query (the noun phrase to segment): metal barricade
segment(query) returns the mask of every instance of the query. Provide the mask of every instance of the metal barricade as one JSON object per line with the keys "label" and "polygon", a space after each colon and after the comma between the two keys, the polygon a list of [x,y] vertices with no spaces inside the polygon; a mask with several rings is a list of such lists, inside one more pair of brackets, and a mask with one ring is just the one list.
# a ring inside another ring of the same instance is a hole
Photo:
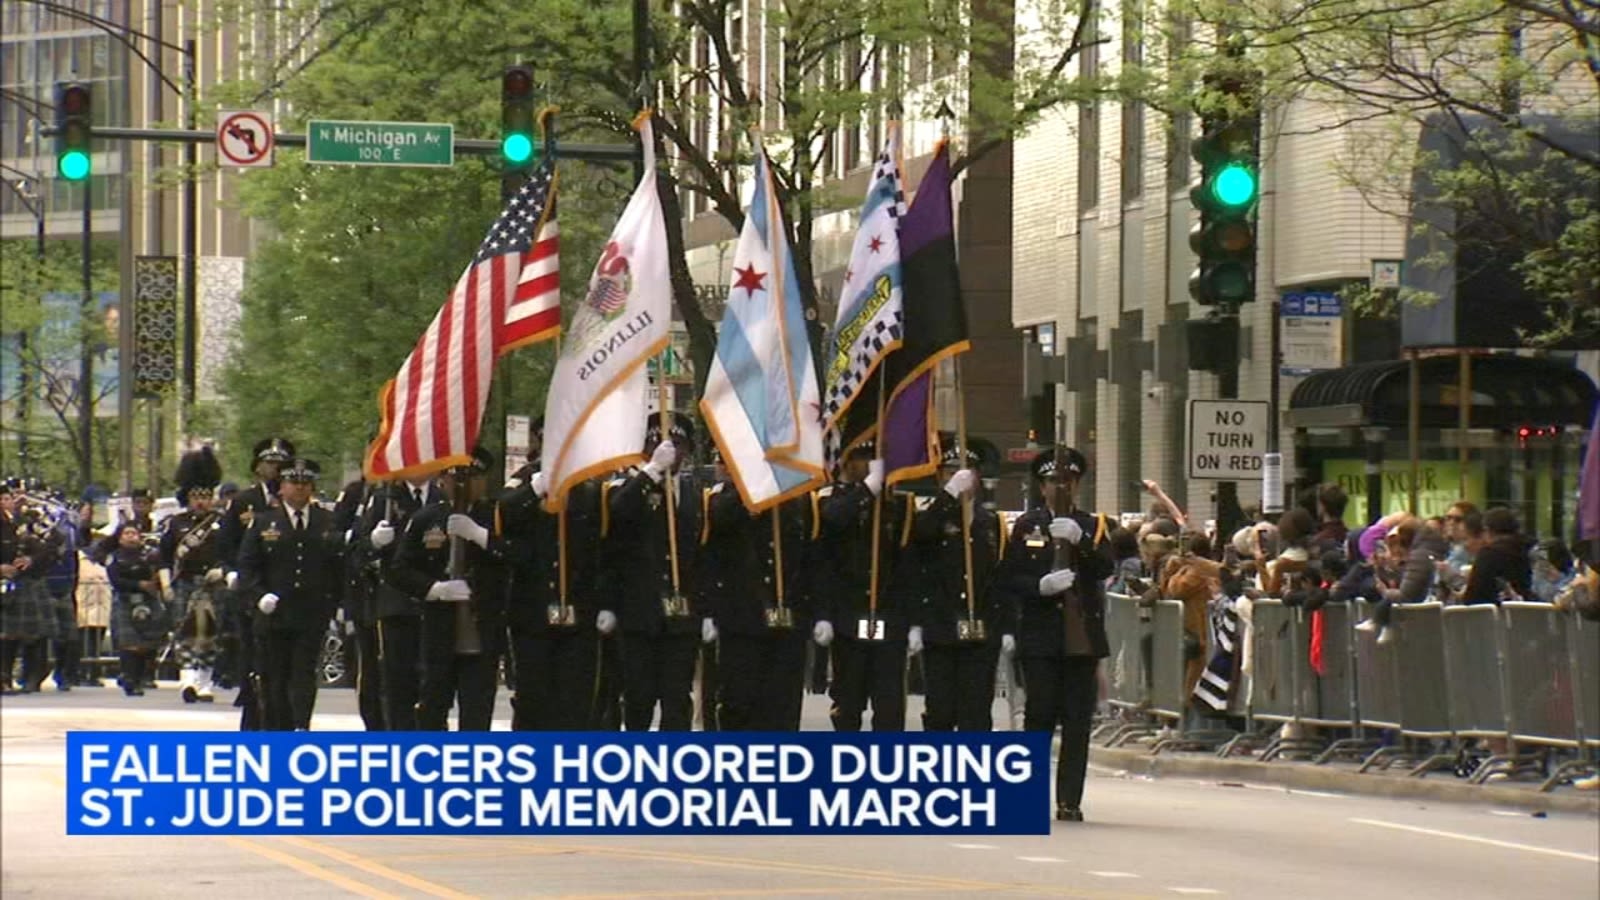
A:
{"label": "metal barricade", "polygon": [[1508,602],[1501,605],[1505,644],[1505,684],[1509,732],[1518,741],[1565,747],[1578,747],[1568,632],[1572,617],[1546,603]]}
{"label": "metal barricade", "polygon": [[1106,593],[1106,627],[1110,656],[1106,663],[1108,679],[1108,701],[1111,705],[1126,709],[1142,709],[1148,705],[1150,697],[1149,673],[1146,667],[1143,640],[1148,633],[1149,623],[1143,619],[1139,598],[1120,594]]}
{"label": "metal barricade", "polygon": [[1600,749],[1600,622],[1588,620],[1579,615],[1569,614],[1569,638],[1571,649],[1578,733],[1586,749]]}
{"label": "metal barricade", "polygon": [[1309,644],[1314,633],[1313,625],[1319,613],[1322,619],[1321,671],[1311,668],[1313,688],[1309,695],[1311,701],[1302,703],[1301,714],[1303,721],[1325,727],[1353,727],[1359,722],[1353,649],[1353,609],[1347,603],[1331,603],[1323,606],[1319,611],[1306,614],[1308,642],[1307,667],[1311,666]]}
{"label": "metal barricade", "polygon": [[1184,695],[1183,608],[1180,602],[1173,600],[1161,600],[1156,605],[1151,614],[1152,648],[1150,711],[1160,717],[1181,721],[1188,701]]}
{"label": "metal barricade", "polygon": [[1440,738],[1452,736],[1449,719],[1449,686],[1444,679],[1445,663],[1442,604],[1430,603],[1396,605],[1393,610],[1394,626],[1400,629],[1397,673],[1401,700],[1400,729],[1405,736],[1416,738]]}
{"label": "metal barricade", "polygon": [[1274,599],[1262,599],[1254,602],[1252,609],[1252,683],[1250,697],[1250,714],[1255,720],[1271,722],[1287,722],[1297,720],[1299,714],[1295,666],[1297,657],[1303,656],[1303,643],[1295,610]]}
{"label": "metal barricade", "polygon": [[1457,736],[1476,737],[1496,737],[1506,735],[1506,708],[1502,669],[1502,640],[1499,609],[1489,605],[1448,607],[1442,611],[1445,659],[1444,678],[1448,685],[1450,726]]}

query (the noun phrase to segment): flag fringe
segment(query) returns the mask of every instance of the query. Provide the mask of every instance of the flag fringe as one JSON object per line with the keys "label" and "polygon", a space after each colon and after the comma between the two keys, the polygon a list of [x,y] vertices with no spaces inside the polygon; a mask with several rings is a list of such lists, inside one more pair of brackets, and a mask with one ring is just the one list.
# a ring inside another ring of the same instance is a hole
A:
{"label": "flag fringe", "polygon": [[[781,466],[784,468],[809,475],[806,482],[759,503],[754,501],[738,467],[729,462],[730,456],[724,455],[724,462],[747,510],[754,514],[758,514],[778,505],[805,494],[827,482],[827,472],[822,468],[801,464]],[[710,406],[703,397],[699,405],[703,420],[715,443],[719,446],[728,446]]]}
{"label": "flag fringe", "polygon": [[[620,371],[595,394],[593,400],[575,421],[569,430],[568,439],[557,454],[551,469],[559,473],[572,445],[572,436],[579,435],[596,409],[629,377],[649,360],[670,346],[670,337],[662,337]],[[603,460],[567,475],[560,484],[550,485],[544,508],[551,513],[559,512],[565,505],[567,495],[572,488],[590,478],[643,462],[643,447],[638,451]]]}

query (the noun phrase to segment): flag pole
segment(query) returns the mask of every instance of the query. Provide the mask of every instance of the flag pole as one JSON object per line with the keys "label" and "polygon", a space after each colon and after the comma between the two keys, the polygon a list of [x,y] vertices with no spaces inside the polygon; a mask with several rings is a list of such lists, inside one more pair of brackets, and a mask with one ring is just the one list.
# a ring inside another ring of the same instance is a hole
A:
{"label": "flag pole", "polygon": [[[974,509],[973,499],[970,492],[963,492],[961,499],[961,514],[964,573],[969,622],[976,622],[974,577],[971,540]],[[953,358],[954,372],[954,383],[957,405],[957,452],[961,469],[967,468],[967,450],[968,446],[961,359],[959,354]]]}
{"label": "flag pole", "polygon": [[[676,527],[675,493],[674,489],[675,473],[669,469],[665,477],[666,506],[668,525],[669,554],[674,600],[681,596],[678,540]],[[670,345],[658,358],[656,387],[658,408],[660,417],[662,441],[670,441],[672,414],[666,399],[665,379],[667,356],[670,351]]]}
{"label": "flag pole", "polygon": [[785,597],[780,518],[781,503],[773,506],[771,512],[772,534],[775,570],[775,598],[778,611],[785,609]]}
{"label": "flag pole", "polygon": [[[872,556],[870,567],[869,594],[869,639],[876,633],[876,610],[878,598],[881,536],[882,531],[883,491],[888,488],[885,483],[874,497],[873,510]],[[884,458],[883,454],[885,433],[882,427],[885,405],[885,390],[884,367],[880,364],[875,375],[878,379],[877,407],[874,428],[874,448],[875,460],[881,463]]]}

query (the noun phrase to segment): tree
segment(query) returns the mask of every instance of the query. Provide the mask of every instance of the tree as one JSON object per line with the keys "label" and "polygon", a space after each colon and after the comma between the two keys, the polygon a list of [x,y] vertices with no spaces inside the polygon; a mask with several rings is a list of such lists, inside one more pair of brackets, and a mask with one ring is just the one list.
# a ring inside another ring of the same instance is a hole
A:
{"label": "tree", "polygon": [[[1270,105],[1301,98],[1326,104],[1339,113],[1328,128],[1361,127],[1369,137],[1341,160],[1341,173],[1373,207],[1408,222],[1414,241],[1462,247],[1454,256],[1468,258],[1470,245],[1511,249],[1510,266],[1523,291],[1543,307],[1545,324],[1520,335],[1530,345],[1574,344],[1592,346],[1600,337],[1600,136],[1600,12],[1594,4],[1557,0],[1427,0],[1396,5],[1375,0],[1321,0],[1292,4],[1253,0],[1206,1],[1193,7],[1196,17],[1228,27],[1265,71]],[[1348,293],[1370,309],[1394,298],[1358,287]],[[1408,290],[1399,299],[1424,304],[1434,298],[1428,292]],[[1441,254],[1423,257],[1423,265],[1442,265]],[[1421,207],[1436,208],[1444,214],[1419,214]]]}

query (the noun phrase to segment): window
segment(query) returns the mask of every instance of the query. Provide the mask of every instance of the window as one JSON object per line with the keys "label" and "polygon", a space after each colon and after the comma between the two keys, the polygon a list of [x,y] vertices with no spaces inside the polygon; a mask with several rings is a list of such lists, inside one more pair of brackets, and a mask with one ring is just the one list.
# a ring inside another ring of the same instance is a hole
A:
{"label": "window", "polygon": [[[1167,146],[1167,186],[1169,193],[1186,189],[1191,178],[1190,157],[1193,118],[1189,112],[1180,112],[1171,118]],[[1174,61],[1182,57],[1190,42],[1192,33],[1192,22],[1185,16],[1174,16],[1169,22],[1170,38],[1168,52],[1169,59]]]}
{"label": "window", "polygon": [[[1079,104],[1077,145],[1078,149],[1078,193],[1080,213],[1088,213],[1099,205],[1099,133],[1098,100],[1092,98]],[[1091,33],[1086,39],[1090,42],[1079,57],[1079,79],[1084,82],[1092,81],[1097,76],[1099,65],[1098,50]],[[1093,3],[1086,5],[1091,16]]]}
{"label": "window", "polygon": [[[1121,143],[1121,197],[1125,204],[1142,198],[1143,189],[1145,104],[1138,100],[1126,100],[1122,102]],[[1125,74],[1130,73],[1142,66],[1144,59],[1142,11],[1137,0],[1129,0],[1124,4],[1122,28],[1122,67]],[[1125,77],[1124,84],[1131,80]]]}

